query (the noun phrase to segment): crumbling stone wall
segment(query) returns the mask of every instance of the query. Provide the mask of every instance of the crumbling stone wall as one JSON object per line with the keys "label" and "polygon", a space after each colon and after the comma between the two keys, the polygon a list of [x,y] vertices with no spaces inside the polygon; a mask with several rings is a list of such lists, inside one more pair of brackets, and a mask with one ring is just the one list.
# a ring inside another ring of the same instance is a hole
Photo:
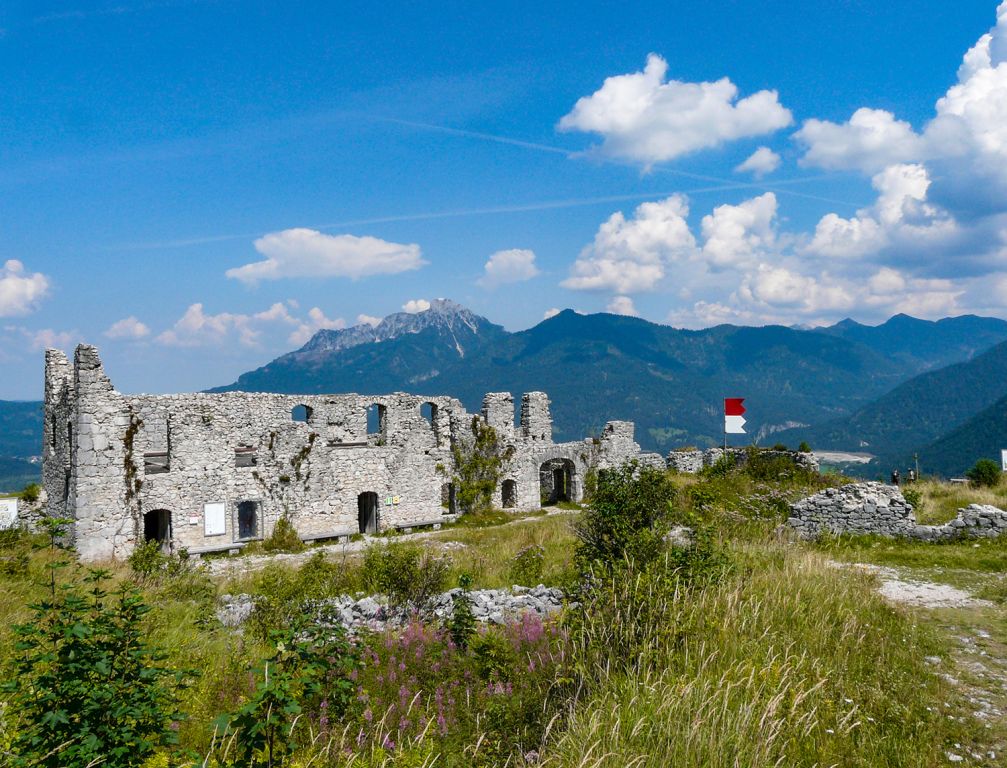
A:
{"label": "crumbling stone wall", "polygon": [[[125,395],[113,389],[94,346],[79,345],[72,365],[60,351],[46,352],[43,476],[47,514],[73,518],[76,548],[85,561],[125,557],[146,538],[161,540],[166,548],[186,548],[195,553],[237,547],[270,534],[279,517],[287,516],[302,538],[330,538],[369,530],[430,524],[450,513],[451,483],[455,468],[452,446],[471,437],[473,417],[494,426],[507,456],[500,481],[509,480],[508,506],[518,511],[539,508],[543,467],[561,460],[564,474],[559,478],[566,498],[581,501],[585,476],[591,467],[617,464],[640,455],[630,422],[612,422],[599,439],[554,445],[548,397],[539,391],[522,397],[519,429],[515,427],[514,400],[510,393],[487,394],[480,417],[468,413],[457,399],[396,393],[382,396],[340,395],[299,396],[236,392],[216,394]],[[377,410],[377,428],[368,430],[368,410]],[[503,481],[497,487],[495,504],[504,506]]]}
{"label": "crumbling stone wall", "polygon": [[916,539],[926,541],[941,541],[959,538],[996,537],[1007,529],[1007,513],[992,506],[973,504],[959,510],[955,519],[943,525],[921,525],[917,523],[912,505],[905,500],[899,487],[875,482],[868,482],[827,489],[791,505],[791,514],[787,522],[803,538],[813,538],[823,533],[842,534],[874,534],[888,537]]}
{"label": "crumbling stone wall", "polygon": [[[725,454],[725,450],[721,448],[711,448],[704,451],[696,449],[674,450],[667,455],[667,467],[680,472],[694,474],[717,463]],[[813,453],[807,452],[784,450],[760,450],[760,456],[768,458],[781,457],[786,457],[792,460],[796,466],[814,473],[819,472],[820,467],[819,462]],[[748,448],[728,448],[726,454],[739,466],[743,465],[748,459]]]}

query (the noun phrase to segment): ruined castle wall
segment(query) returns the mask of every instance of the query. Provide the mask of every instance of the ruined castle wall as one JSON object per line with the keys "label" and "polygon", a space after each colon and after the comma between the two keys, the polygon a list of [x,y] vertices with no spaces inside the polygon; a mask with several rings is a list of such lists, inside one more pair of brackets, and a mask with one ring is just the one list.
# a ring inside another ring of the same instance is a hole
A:
{"label": "ruined castle wall", "polygon": [[788,524],[803,538],[814,538],[822,534],[870,534],[896,538],[908,538],[926,541],[943,541],[961,538],[996,537],[1007,531],[1007,513],[992,506],[973,504],[959,510],[955,519],[943,525],[921,525],[917,523],[912,505],[905,500],[899,487],[886,485],[878,482],[867,482],[826,489],[792,505]]}
{"label": "ruined castle wall", "polygon": [[286,515],[302,539],[349,535],[361,531],[361,511],[379,529],[432,523],[455,511],[450,504],[455,447],[473,441],[473,419],[494,425],[507,456],[494,501],[499,506],[522,512],[541,507],[543,481],[574,501],[583,499],[585,475],[593,466],[613,466],[640,455],[630,422],[610,422],[600,439],[553,445],[549,401],[544,393],[528,393],[522,400],[520,429],[514,429],[514,401],[510,393],[490,393],[484,401],[483,416],[468,414],[457,399],[396,393],[382,396],[338,395],[299,396],[236,392],[216,394],[125,395],[114,390],[93,346],[79,346],[72,366],[62,353],[47,352],[44,478],[48,514],[72,517],[77,550],[85,561],[127,557],[146,537],[195,552],[226,549],[269,536],[278,520]]}

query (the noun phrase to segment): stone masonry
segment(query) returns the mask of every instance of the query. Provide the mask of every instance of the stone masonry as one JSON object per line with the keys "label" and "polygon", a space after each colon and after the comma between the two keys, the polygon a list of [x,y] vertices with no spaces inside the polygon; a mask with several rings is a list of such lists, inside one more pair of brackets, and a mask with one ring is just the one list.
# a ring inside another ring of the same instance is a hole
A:
{"label": "stone masonry", "polygon": [[508,456],[493,502],[500,507],[524,512],[560,500],[581,501],[587,471],[618,465],[632,458],[663,467],[660,456],[640,453],[631,422],[609,422],[599,439],[554,444],[548,395],[535,391],[522,396],[518,423],[510,393],[486,394],[481,415],[468,414],[457,399],[397,393],[375,397],[352,394],[303,396],[235,392],[216,394],[128,395],[117,392],[105,374],[96,347],[80,345],[72,363],[59,350],[46,351],[43,471],[47,515],[72,518],[74,543],[84,561],[126,557],[143,540],[158,540],[167,551],[185,548],[191,553],[233,549],[270,535],[279,517],[286,516],[303,539],[321,539],[438,523],[456,513],[452,447],[472,440],[474,418],[495,428]]}
{"label": "stone masonry", "polygon": [[904,498],[899,487],[886,485],[878,482],[868,482],[826,489],[792,505],[788,524],[803,538],[813,538],[823,533],[842,534],[874,534],[888,537],[917,539],[925,541],[941,541],[962,538],[995,537],[1007,530],[1007,513],[993,506],[973,504],[959,510],[955,519],[941,525],[921,525],[917,523],[912,506]]}
{"label": "stone masonry", "polygon": [[[668,453],[667,458],[667,467],[682,473],[697,474],[703,469],[715,465],[725,454],[725,448],[711,448],[706,450],[693,449],[675,450]],[[760,450],[760,455],[769,458],[780,456],[790,458],[796,466],[817,474],[819,470],[819,462],[813,453],[796,451],[769,449],[771,450]],[[728,448],[727,453],[737,465],[742,465],[748,459],[748,448]]]}

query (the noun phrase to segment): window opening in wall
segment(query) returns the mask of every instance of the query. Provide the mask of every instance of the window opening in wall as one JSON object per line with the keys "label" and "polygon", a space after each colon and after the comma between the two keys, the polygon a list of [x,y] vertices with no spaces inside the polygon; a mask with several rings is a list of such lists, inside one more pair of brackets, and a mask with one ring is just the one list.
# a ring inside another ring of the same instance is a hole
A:
{"label": "window opening in wall", "polygon": [[376,533],[379,528],[378,496],[376,492],[363,492],[358,497],[358,527],[359,533]]}
{"label": "window opening in wall", "polygon": [[63,497],[63,501],[66,502],[68,501],[70,487],[71,473],[70,469],[65,469],[64,474]]}
{"label": "window opening in wall", "polygon": [[259,518],[259,501],[246,500],[238,503],[238,540],[253,539],[258,536]]}
{"label": "window opening in wall", "polygon": [[56,420],[54,419],[52,423],[51,428],[50,442],[51,448],[55,449],[57,440],[57,429]]}
{"label": "window opening in wall", "polygon": [[291,417],[294,422],[302,422],[307,423],[311,422],[313,415],[313,409],[300,403],[291,410]]}
{"label": "window opening in wall", "polygon": [[163,550],[167,549],[171,539],[171,512],[164,509],[157,509],[145,513],[144,518],[144,540],[147,542],[153,541],[160,542]]}
{"label": "window opening in wall", "polygon": [[72,423],[68,421],[67,426],[67,430],[69,451],[72,453],[74,448],[73,437],[73,430]]}
{"label": "window opening in wall", "polygon": [[240,445],[235,448],[235,467],[252,467],[257,465],[257,450],[254,446]]}
{"label": "window opening in wall", "polygon": [[428,421],[436,438],[438,435],[438,408],[436,404],[429,402],[421,404],[421,415]]}
{"label": "window opening in wall", "polygon": [[502,504],[503,508],[513,508],[517,506],[517,484],[515,480],[505,480],[502,484]]}
{"label": "window opening in wall", "polygon": [[367,430],[369,438],[377,438],[382,441],[386,438],[387,426],[387,409],[384,405],[375,403],[369,406],[367,410]]}
{"label": "window opening in wall", "polygon": [[146,475],[166,473],[169,472],[169,453],[166,451],[162,452],[150,452],[144,453],[144,471]]}
{"label": "window opening in wall", "polygon": [[456,514],[456,491],[453,483],[444,483],[441,488],[441,503],[443,514]]}

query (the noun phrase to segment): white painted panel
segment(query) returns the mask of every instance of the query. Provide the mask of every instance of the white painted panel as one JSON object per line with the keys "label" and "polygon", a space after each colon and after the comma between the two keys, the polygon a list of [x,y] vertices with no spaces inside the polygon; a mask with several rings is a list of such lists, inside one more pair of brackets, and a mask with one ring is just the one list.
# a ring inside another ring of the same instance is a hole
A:
{"label": "white painted panel", "polygon": [[223,535],[226,531],[226,524],[225,503],[221,502],[219,503],[208,503],[204,505],[204,535],[208,536]]}
{"label": "white painted panel", "polygon": [[9,528],[17,525],[17,499],[0,499],[0,528]]}

